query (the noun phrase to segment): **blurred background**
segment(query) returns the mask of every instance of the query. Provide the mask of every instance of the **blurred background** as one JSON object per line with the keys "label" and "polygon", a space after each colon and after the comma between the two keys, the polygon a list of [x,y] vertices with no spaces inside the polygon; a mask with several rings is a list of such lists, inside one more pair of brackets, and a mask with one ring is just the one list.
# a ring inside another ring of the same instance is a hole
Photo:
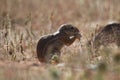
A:
{"label": "blurred background", "polygon": [[46,28],[47,27],[54,27],[56,30],[56,26],[57,27],[64,23],[70,23],[79,24],[80,27],[85,21],[85,23],[90,22],[96,22],[100,21],[101,22],[116,21],[120,21],[120,12],[119,5],[120,1],[118,0],[73,0],[75,1],[71,0],[67,1],[63,0],[51,0],[53,1],[45,0],[0,0],[0,6],[1,4],[0,11],[0,19],[6,15],[4,14],[9,14],[10,17],[13,22],[13,24],[17,24],[22,25],[24,24],[26,20],[31,21],[29,20],[31,17],[32,26],[34,26],[34,28],[38,28],[42,27]]}
{"label": "blurred background", "polygon": [[[108,48],[103,49],[100,53],[101,56],[97,58],[91,58],[91,52],[86,47],[86,43],[90,38],[91,40],[91,34],[95,32],[96,27],[103,27],[107,24],[111,22],[120,22],[120,0],[0,0],[0,80],[36,80],[40,80],[38,79],[45,80],[81,80],[120,80],[120,64],[119,66],[120,58],[120,50],[115,47]],[[53,33],[54,32],[58,29],[60,25],[65,24],[65,23],[69,23],[75,25],[80,31],[83,37],[82,36],[81,43],[82,41],[81,46],[76,42],[75,41],[72,45],[68,47],[64,47],[62,51],[62,58],[61,56],[62,61],[66,63],[66,66],[60,67],[49,65],[41,65],[37,59],[36,56],[36,47],[37,43],[41,36]],[[88,69],[88,65],[90,65],[90,68],[92,67],[92,69]]]}

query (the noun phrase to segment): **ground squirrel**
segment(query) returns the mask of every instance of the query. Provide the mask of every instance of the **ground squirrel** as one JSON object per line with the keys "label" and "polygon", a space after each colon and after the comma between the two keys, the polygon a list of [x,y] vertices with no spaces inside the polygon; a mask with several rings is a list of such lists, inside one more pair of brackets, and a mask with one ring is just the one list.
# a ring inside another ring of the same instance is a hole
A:
{"label": "ground squirrel", "polygon": [[102,28],[92,39],[88,41],[88,44],[92,45],[90,44],[92,44],[94,49],[98,50],[99,49],[101,45],[106,46],[108,46],[108,44],[114,43],[118,46],[120,46],[120,23],[114,23],[110,24],[104,25],[106,26]]}
{"label": "ground squirrel", "polygon": [[57,32],[54,33],[49,35],[46,35],[40,38],[39,42],[38,40],[37,49],[37,56],[40,62],[49,62],[53,55],[55,55],[60,56],[61,54],[60,52],[64,45],[70,46],[68,45],[70,45],[77,39],[79,39],[80,41],[81,36],[80,32],[78,28],[70,24],[64,24],[62,25],[61,25],[59,29],[58,28]]}

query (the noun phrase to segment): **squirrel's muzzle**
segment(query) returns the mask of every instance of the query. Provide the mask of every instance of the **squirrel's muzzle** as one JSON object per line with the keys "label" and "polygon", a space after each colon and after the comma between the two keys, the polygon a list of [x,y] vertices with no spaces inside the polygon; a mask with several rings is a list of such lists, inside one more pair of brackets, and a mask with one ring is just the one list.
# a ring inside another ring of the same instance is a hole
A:
{"label": "squirrel's muzzle", "polygon": [[77,33],[76,35],[75,33],[76,39],[80,40],[82,36],[80,33]]}

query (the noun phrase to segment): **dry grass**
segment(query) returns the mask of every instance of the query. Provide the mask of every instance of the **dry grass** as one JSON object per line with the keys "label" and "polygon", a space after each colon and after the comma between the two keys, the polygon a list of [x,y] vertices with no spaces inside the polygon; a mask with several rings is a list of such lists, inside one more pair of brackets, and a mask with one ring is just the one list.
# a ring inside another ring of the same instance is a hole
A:
{"label": "dry grass", "polygon": [[[99,52],[100,56],[98,57],[94,57],[92,56],[92,52],[89,47],[85,44],[91,36],[90,34],[94,33],[96,27],[98,26],[102,26],[112,21],[120,21],[120,4],[119,6],[120,1],[118,0],[63,0],[51,0],[53,1],[45,0],[0,0],[0,55],[0,80],[120,80],[120,51],[113,43],[112,45],[102,49]],[[42,35],[48,34],[53,32],[56,31],[59,26],[65,23],[70,23],[78,27],[80,30],[83,36],[80,44],[77,40],[73,45],[72,45],[68,47],[64,47],[61,58],[62,60],[65,64],[66,65],[62,66],[64,64],[59,65],[41,64],[39,62],[36,58],[36,46],[37,42]]]}

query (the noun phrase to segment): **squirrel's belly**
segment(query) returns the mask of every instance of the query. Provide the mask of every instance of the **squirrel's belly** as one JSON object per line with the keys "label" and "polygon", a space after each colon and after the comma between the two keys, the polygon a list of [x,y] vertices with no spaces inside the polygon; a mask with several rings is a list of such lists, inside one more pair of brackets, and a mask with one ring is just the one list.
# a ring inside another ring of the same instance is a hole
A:
{"label": "squirrel's belly", "polygon": [[45,60],[46,58],[46,62],[47,61],[51,59],[53,55],[56,55],[60,56],[62,54],[60,52],[63,46],[64,46],[63,43],[59,42],[60,41],[56,41],[54,42],[50,44],[49,43],[49,47],[48,45],[45,53],[46,53]]}

